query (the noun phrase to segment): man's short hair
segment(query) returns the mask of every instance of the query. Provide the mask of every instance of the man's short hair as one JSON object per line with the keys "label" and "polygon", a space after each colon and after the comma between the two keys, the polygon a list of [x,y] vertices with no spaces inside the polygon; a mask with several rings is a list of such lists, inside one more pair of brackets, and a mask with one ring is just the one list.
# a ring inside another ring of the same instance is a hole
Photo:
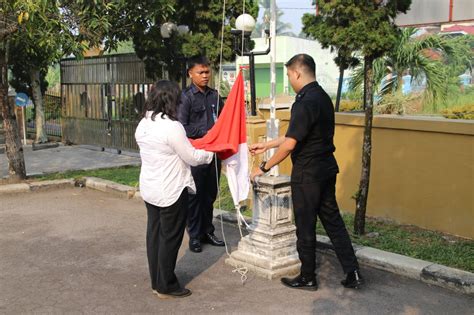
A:
{"label": "man's short hair", "polygon": [[307,54],[298,54],[294,56],[284,65],[288,68],[298,67],[304,69],[305,72],[310,75],[315,76],[316,69],[316,65],[313,58]]}
{"label": "man's short hair", "polygon": [[196,56],[190,57],[187,61],[187,71],[191,70],[193,67],[197,65],[210,66],[210,63],[207,57],[198,55],[200,56]]}

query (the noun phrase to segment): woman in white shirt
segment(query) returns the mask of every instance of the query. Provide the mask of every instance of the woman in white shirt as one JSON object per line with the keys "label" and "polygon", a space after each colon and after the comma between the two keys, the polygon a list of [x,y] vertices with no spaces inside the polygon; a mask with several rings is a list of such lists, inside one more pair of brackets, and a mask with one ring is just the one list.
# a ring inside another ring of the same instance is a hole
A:
{"label": "woman in white shirt", "polygon": [[191,173],[190,166],[196,166],[202,164],[208,164],[212,161],[213,153],[195,149],[190,143],[186,136],[185,130],[176,117],[176,112],[180,96],[180,90],[176,83],[164,80],[156,82],[150,92],[145,105],[144,115],[137,128],[135,134],[136,141],[139,146],[142,164],[140,175],[140,193],[146,205],[148,217],[146,241],[148,261],[152,288],[153,292],[161,298],[180,297],[190,296],[191,290],[181,287],[174,272],[178,253],[183,237],[186,224],[188,208],[188,193],[195,194],[196,189]]}

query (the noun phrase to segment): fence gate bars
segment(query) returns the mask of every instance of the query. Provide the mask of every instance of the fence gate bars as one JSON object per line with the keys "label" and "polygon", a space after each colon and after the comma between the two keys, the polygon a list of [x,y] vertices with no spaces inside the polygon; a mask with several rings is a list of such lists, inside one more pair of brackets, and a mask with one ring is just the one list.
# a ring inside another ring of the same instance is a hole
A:
{"label": "fence gate bars", "polygon": [[86,58],[81,60],[71,59],[64,59],[60,61],[61,77],[61,90],[63,117],[62,127],[63,141],[76,144],[86,144],[123,150],[139,150],[134,138],[134,133],[147,96],[152,86],[153,80],[146,77],[144,63],[134,54],[120,54]]}

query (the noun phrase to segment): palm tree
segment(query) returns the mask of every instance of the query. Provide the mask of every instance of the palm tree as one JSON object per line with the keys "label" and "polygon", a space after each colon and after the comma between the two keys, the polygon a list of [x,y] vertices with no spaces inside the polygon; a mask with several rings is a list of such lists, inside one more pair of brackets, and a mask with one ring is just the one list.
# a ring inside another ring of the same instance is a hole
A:
{"label": "palm tree", "polygon": [[[259,7],[264,8],[263,21],[258,23],[257,23],[252,35],[254,37],[264,37],[264,30],[269,29],[270,11],[270,0],[259,0]],[[281,17],[284,15],[283,11],[276,7],[277,13],[276,11],[277,17],[276,34],[282,36],[297,36],[292,32],[290,31],[292,27],[291,23],[285,23],[281,21]]]}
{"label": "palm tree", "polygon": [[[447,83],[453,74],[446,65],[449,60],[465,60],[462,56],[467,54],[473,56],[468,46],[462,43],[466,41],[444,37],[437,34],[417,37],[414,37],[418,29],[412,28],[406,28],[401,30],[396,44],[393,50],[381,57],[376,59],[373,64],[376,86],[374,87],[382,97],[387,94],[401,93],[403,75],[409,74],[412,76],[411,80],[417,80],[426,79],[426,83],[425,96],[432,100],[445,100],[448,91]],[[350,81],[350,89],[355,90],[361,88],[364,78],[364,68],[362,64],[355,68]]]}

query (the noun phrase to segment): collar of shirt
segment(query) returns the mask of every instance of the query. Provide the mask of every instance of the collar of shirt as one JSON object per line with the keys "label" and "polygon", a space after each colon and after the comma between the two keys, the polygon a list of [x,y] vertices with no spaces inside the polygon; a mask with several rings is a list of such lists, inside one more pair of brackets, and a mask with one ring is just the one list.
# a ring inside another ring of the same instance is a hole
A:
{"label": "collar of shirt", "polygon": [[190,86],[191,90],[193,93],[194,94],[201,93],[205,95],[206,95],[212,91],[212,89],[208,87],[207,86],[204,92],[202,92],[193,82]]}
{"label": "collar of shirt", "polygon": [[299,101],[306,93],[306,92],[312,88],[315,88],[319,86],[320,85],[316,82],[318,81],[314,81],[310,83],[309,83],[303,87],[300,91],[296,96],[295,99],[295,101]]}

